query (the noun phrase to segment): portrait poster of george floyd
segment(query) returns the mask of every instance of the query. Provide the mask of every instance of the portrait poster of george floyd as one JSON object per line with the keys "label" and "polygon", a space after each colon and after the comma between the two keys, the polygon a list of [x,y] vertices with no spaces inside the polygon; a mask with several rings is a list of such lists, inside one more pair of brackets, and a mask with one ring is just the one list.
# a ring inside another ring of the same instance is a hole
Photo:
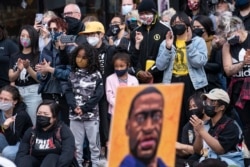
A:
{"label": "portrait poster of george floyd", "polygon": [[175,143],[177,138],[177,134],[179,122],[179,118],[183,93],[184,85],[180,83],[181,84],[166,84],[144,85],[133,87],[119,87],[117,91],[115,111],[112,117],[109,146],[108,165],[110,167],[145,167],[149,166],[168,167],[174,167],[175,161]]}

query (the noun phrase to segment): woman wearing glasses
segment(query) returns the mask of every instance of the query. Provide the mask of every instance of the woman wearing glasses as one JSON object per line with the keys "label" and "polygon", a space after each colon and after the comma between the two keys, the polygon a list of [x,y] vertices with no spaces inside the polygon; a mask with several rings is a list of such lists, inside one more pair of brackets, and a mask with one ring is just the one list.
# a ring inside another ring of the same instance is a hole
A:
{"label": "woman wearing glasses", "polygon": [[60,104],[61,110],[61,119],[67,124],[69,124],[69,111],[67,103],[64,94],[67,87],[67,79],[70,72],[70,67],[68,64],[68,57],[66,51],[65,44],[61,43],[60,38],[63,34],[66,34],[67,28],[67,23],[63,19],[59,18],[52,18],[48,23],[48,29],[51,35],[51,40],[48,44],[43,50],[40,56],[40,63],[36,67],[37,73],[37,77],[40,82],[40,84],[38,92],[41,93],[43,100],[52,100]]}

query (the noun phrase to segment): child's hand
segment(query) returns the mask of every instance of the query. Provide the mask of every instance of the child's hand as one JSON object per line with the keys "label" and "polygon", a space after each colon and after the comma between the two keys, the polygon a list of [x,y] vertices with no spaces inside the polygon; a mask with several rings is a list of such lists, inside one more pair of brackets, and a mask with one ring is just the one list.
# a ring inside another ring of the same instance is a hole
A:
{"label": "child's hand", "polygon": [[78,105],[74,110],[75,113],[79,115],[82,115],[83,114],[82,110]]}

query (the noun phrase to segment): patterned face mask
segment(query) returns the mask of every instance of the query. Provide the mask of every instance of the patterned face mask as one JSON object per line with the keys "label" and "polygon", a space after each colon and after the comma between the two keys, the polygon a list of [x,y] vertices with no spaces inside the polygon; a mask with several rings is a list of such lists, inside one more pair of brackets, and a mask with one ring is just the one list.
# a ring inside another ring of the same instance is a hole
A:
{"label": "patterned face mask", "polygon": [[191,11],[196,10],[199,8],[199,2],[193,2],[192,0],[188,0],[188,6]]}
{"label": "patterned face mask", "polygon": [[52,31],[50,32],[52,41],[54,42],[58,41],[58,40],[63,33],[64,32],[60,32]]}
{"label": "patterned face mask", "polygon": [[22,38],[21,36],[20,40],[20,44],[25,48],[29,47],[31,45],[31,41],[30,38]]}
{"label": "patterned face mask", "polygon": [[148,14],[146,15],[140,16],[141,23],[144,25],[151,25],[154,19],[154,15],[152,14]]}

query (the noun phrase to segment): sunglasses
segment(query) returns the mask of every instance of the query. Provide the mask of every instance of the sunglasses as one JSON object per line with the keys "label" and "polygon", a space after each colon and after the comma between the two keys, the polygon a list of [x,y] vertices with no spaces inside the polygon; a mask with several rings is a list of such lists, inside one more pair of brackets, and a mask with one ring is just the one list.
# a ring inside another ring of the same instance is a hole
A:
{"label": "sunglasses", "polygon": [[49,26],[48,31],[52,31],[57,32],[58,30],[58,28],[50,28]]}

